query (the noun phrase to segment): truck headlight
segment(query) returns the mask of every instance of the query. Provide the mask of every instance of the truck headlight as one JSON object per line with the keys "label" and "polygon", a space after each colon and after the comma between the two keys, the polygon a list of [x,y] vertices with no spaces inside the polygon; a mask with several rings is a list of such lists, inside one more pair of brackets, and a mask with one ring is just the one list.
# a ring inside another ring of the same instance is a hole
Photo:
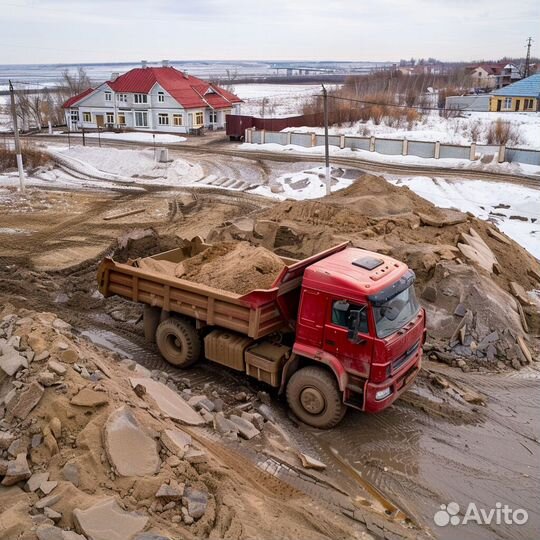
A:
{"label": "truck headlight", "polygon": [[388,397],[392,392],[390,387],[387,387],[387,388],[383,390],[377,391],[375,395],[375,399],[376,401],[380,401]]}

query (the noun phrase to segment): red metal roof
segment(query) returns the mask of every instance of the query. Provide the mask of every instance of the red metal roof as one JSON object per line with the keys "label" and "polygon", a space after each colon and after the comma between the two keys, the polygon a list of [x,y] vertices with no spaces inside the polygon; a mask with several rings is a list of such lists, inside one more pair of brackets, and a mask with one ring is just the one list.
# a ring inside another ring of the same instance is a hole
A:
{"label": "red metal roof", "polygon": [[[120,76],[116,80],[105,83],[115,92],[124,93],[149,93],[153,86],[157,83],[166,91],[184,108],[197,108],[209,106],[216,109],[230,107],[232,103],[240,103],[242,100],[233,94],[217,86],[190,75],[184,73],[172,67],[148,67],[144,68],[135,68]],[[212,93],[207,93],[210,88]]]}
{"label": "red metal roof", "polygon": [[64,103],[62,107],[65,108],[69,108],[79,101],[80,100],[92,92],[94,90],[91,88],[89,88],[77,95],[70,98]]}

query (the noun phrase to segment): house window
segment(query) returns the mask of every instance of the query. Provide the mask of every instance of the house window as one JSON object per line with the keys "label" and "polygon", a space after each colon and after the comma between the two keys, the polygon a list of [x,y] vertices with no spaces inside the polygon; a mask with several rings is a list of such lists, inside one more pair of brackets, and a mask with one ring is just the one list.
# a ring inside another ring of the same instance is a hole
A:
{"label": "house window", "polygon": [[88,123],[92,122],[92,117],[90,112],[84,112],[83,115],[83,121]]}
{"label": "house window", "polygon": [[195,114],[195,125],[199,125],[197,126],[203,125],[204,121],[204,117],[203,112],[198,112],[196,113]]}
{"label": "house window", "polygon": [[78,122],[79,118],[79,114],[77,110],[71,110],[70,113],[70,118],[72,123],[74,123]]}
{"label": "house window", "polygon": [[161,125],[169,125],[169,115],[166,113],[161,113],[159,114],[158,115],[158,124]]}
{"label": "house window", "polygon": [[183,124],[183,115],[181,114],[173,114],[173,125],[176,126],[182,126]]}
{"label": "house window", "polygon": [[106,115],[106,123],[110,125],[114,124],[114,113],[111,112],[107,112]]}
{"label": "house window", "polygon": [[126,120],[125,113],[118,113],[118,124],[120,125],[124,125],[126,124]]}
{"label": "house window", "polygon": [[110,101],[108,102],[112,101],[112,93],[110,92],[106,92],[104,93],[105,97],[105,101]]}
{"label": "house window", "polygon": [[512,98],[510,97],[506,97],[504,101],[504,109],[507,110],[511,110],[512,106]]}
{"label": "house window", "polygon": [[160,91],[158,93],[158,102],[163,103],[165,101],[165,97],[164,92]]}
{"label": "house window", "polygon": [[136,111],[135,114],[135,126],[138,127],[148,127],[148,113],[145,111]]}
{"label": "house window", "polygon": [[127,94],[117,94],[116,97],[118,102],[125,103],[127,103]]}
{"label": "house window", "polygon": [[147,94],[134,94],[134,103],[139,104],[146,104],[147,102],[147,98],[148,98]]}
{"label": "house window", "polygon": [[218,115],[217,111],[213,110],[209,112],[209,122],[213,124],[218,122]]}

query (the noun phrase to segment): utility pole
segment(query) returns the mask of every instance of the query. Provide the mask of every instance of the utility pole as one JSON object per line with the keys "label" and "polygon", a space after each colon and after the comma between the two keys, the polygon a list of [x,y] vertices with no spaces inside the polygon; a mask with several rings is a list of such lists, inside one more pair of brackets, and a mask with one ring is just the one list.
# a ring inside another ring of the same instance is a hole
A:
{"label": "utility pole", "polygon": [[525,63],[524,74],[524,78],[529,77],[530,73],[530,51],[531,47],[532,39],[530,36],[527,41],[527,53]]}
{"label": "utility pole", "polygon": [[326,195],[330,195],[331,191],[330,164],[329,158],[328,119],[328,100],[327,91],[324,85],[322,85],[323,94],[324,112],[324,124],[325,146],[325,173]]}
{"label": "utility pole", "polygon": [[20,191],[25,192],[24,174],[21,150],[19,135],[17,118],[15,100],[14,89],[11,80],[9,80],[9,88],[11,103],[11,109],[14,133],[15,146],[16,158],[19,176],[20,186]]}

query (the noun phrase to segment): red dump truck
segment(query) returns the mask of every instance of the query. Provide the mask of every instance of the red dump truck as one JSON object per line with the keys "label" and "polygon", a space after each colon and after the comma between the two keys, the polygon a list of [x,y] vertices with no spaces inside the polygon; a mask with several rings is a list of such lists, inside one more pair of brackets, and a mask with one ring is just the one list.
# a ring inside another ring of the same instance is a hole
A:
{"label": "red dump truck", "polygon": [[[290,408],[301,421],[319,428],[330,428],[340,421],[349,407],[368,412],[379,412],[389,406],[411,385],[419,371],[425,334],[425,313],[416,300],[414,289],[414,273],[403,263],[389,257],[351,247],[344,243],[303,260],[282,258],[285,266],[271,288],[254,290],[243,296],[141,268],[140,260],[129,260],[125,265],[106,257],[98,269],[98,288],[104,296],[116,295],[144,304],[144,328],[146,337],[156,342],[161,354],[169,363],[185,369],[202,357],[254,377],[285,393]],[[199,253],[209,245],[193,241],[190,246],[161,253],[150,258],[156,261],[180,262]]]}

